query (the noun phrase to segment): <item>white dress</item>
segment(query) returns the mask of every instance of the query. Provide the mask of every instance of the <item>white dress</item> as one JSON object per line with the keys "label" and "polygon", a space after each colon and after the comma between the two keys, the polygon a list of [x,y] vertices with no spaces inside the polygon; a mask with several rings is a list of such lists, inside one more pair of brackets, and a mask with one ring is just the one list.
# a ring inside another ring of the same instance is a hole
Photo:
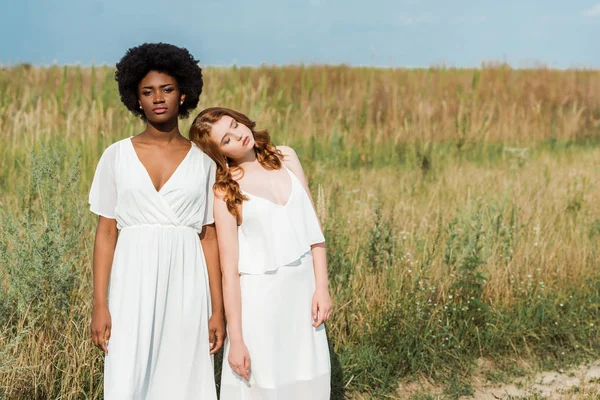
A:
{"label": "white dress", "polygon": [[330,400],[330,363],[328,346],[324,324],[317,328],[312,327],[312,298],[315,288],[315,281],[311,245],[325,241],[308,194],[292,172],[283,167],[289,173],[292,184],[290,197],[285,205],[279,205],[263,198],[244,192],[249,199],[242,204],[242,223],[238,229],[239,253],[239,264],[242,312],[242,335],[251,357],[250,381],[246,382],[231,369],[227,361],[230,344],[226,339],[221,384],[220,400]]}
{"label": "white dress", "polygon": [[115,143],[107,148],[99,161],[91,188],[89,199],[91,211],[107,218],[116,219],[119,233],[110,276],[108,304],[112,320],[112,331],[105,360],[104,381],[104,395],[106,400],[161,400],[216,399],[212,358],[209,353],[208,321],[211,311],[208,273],[198,234],[204,225],[213,223],[212,207],[213,201],[212,188],[216,168],[214,162],[194,144],[184,159],[163,187],[157,192],[129,137]]}

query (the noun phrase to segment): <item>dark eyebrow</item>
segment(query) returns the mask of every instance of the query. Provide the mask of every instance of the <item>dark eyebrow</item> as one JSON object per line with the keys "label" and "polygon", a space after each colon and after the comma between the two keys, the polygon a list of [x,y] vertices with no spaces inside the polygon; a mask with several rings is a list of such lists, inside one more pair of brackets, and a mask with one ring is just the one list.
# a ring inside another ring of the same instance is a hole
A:
{"label": "dark eyebrow", "polygon": [[[170,86],[174,86],[174,84],[170,83],[166,83],[168,84],[164,84],[159,87],[160,88],[164,88]],[[154,87],[152,86],[146,86],[142,87],[142,89],[151,89]]]}

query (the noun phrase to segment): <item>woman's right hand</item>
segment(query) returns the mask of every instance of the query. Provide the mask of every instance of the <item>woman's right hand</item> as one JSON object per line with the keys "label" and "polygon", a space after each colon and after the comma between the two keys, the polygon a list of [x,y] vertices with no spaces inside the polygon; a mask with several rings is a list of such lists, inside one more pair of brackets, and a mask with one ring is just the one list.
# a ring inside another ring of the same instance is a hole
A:
{"label": "woman's right hand", "polygon": [[250,364],[251,366],[250,356],[247,347],[243,341],[235,342],[237,341],[232,341],[230,345],[228,360],[230,366],[235,373],[242,377],[247,381],[249,381],[250,371]]}
{"label": "woman's right hand", "polygon": [[94,306],[92,314],[92,318],[90,328],[91,335],[93,343],[106,354],[108,353],[107,347],[111,334],[111,326],[112,328],[110,312],[107,305],[102,305],[100,306]]}

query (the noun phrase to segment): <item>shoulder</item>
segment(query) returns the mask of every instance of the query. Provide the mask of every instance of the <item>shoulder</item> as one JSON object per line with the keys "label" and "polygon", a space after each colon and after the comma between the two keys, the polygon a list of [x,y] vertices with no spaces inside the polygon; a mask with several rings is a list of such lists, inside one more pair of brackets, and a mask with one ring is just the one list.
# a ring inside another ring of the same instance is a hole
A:
{"label": "shoulder", "polygon": [[122,139],[113,143],[107,147],[105,149],[102,154],[101,159],[106,160],[114,160],[119,152],[119,151],[123,146],[127,145],[130,140],[129,136],[128,138]]}
{"label": "shoulder", "polygon": [[297,154],[294,149],[288,146],[280,145],[282,146],[276,146],[277,150],[279,150],[285,158],[298,160],[298,158]]}
{"label": "shoulder", "polygon": [[299,159],[294,149],[288,146],[277,146],[276,148],[282,153],[283,157],[282,162],[289,168],[293,170],[299,167],[301,167]]}
{"label": "shoulder", "polygon": [[277,146],[276,148],[282,153],[283,157],[282,161],[285,166],[297,174],[299,170],[302,169],[300,161],[294,149],[288,146]]}

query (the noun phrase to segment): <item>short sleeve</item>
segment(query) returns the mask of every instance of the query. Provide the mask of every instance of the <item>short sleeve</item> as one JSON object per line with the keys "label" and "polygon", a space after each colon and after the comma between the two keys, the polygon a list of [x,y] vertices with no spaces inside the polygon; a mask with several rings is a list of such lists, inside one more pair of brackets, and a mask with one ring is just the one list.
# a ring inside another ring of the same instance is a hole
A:
{"label": "short sleeve", "polygon": [[214,207],[214,194],[213,187],[215,182],[216,176],[216,165],[214,161],[205,155],[206,159],[205,166],[207,172],[206,187],[206,204],[205,215],[203,221],[203,225],[208,225],[214,223],[213,207]]}
{"label": "short sleeve", "polygon": [[90,210],[94,213],[105,218],[115,219],[115,210],[117,203],[117,193],[115,179],[116,146],[112,145],[105,150],[98,163],[90,190],[89,197]]}

